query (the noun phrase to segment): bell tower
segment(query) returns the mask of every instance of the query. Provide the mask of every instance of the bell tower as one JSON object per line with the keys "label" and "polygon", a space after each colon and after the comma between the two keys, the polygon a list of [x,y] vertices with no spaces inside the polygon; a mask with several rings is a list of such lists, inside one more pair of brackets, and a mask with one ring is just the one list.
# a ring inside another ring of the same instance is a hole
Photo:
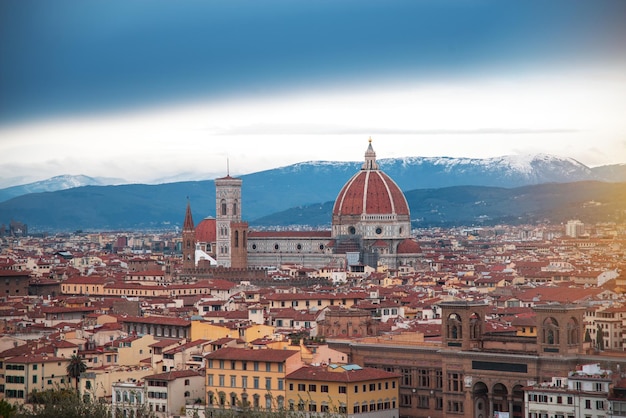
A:
{"label": "bell tower", "polygon": [[216,194],[216,258],[219,266],[228,267],[244,268],[247,267],[247,234],[248,224],[241,221],[241,192],[242,180],[228,176],[221,178],[215,180]]}
{"label": "bell tower", "polygon": [[182,232],[182,243],[183,265],[183,271],[188,272],[195,268],[195,255],[196,243],[195,228],[193,220],[189,200],[188,202]]}

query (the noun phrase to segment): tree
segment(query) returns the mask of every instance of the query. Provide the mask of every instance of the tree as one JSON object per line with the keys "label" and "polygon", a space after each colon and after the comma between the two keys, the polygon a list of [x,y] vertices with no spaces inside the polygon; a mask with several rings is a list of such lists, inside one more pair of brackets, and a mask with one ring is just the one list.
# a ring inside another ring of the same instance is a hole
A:
{"label": "tree", "polygon": [[13,405],[8,402],[4,399],[3,399],[1,400],[0,401],[0,417],[3,418],[11,418],[15,416],[15,413],[17,408]]}
{"label": "tree", "polygon": [[78,393],[78,388],[79,378],[81,374],[87,370],[87,366],[86,365],[81,358],[76,355],[74,355],[70,358],[70,362],[67,367],[67,373],[69,377],[75,379],[75,384],[76,390]]}

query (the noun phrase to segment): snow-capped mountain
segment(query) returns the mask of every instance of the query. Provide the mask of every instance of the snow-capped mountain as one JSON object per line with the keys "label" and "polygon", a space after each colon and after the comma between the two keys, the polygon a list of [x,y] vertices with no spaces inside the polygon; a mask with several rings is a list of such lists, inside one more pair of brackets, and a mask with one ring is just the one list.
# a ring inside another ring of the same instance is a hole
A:
{"label": "snow-capped mountain", "polygon": [[92,185],[104,186],[122,184],[127,183],[123,179],[100,177],[91,177],[84,175],[60,175],[44,180],[0,189],[0,201],[5,201],[11,198],[31,193],[50,192],[83,186]]}
{"label": "snow-capped mountain", "polygon": [[[53,229],[144,228],[162,225],[177,225],[182,222],[186,203],[191,201],[194,217],[215,216],[215,186],[212,180],[177,182],[158,184],[129,184],[113,186],[102,186],[103,180],[80,176],[60,176],[47,182],[21,186],[12,193],[30,193],[0,203],[0,223],[18,220],[40,230]],[[442,193],[446,199],[456,199],[461,192],[452,192],[446,188],[461,186],[458,190],[482,187],[497,187],[500,193],[513,193],[508,190],[522,186],[572,184],[572,187],[561,187],[569,197],[579,186],[577,182],[609,182],[626,184],[626,172],[622,166],[590,168],[572,159],[540,154],[528,156],[509,156],[486,159],[411,157],[379,160],[379,165],[411,199],[411,211],[420,214],[422,198],[416,197],[426,193]],[[245,218],[251,222],[296,208],[314,207],[321,219],[330,222],[328,211],[343,185],[361,169],[362,162],[343,162],[311,161],[240,176],[243,181],[242,198]],[[310,210],[291,216],[278,216],[284,224],[306,224],[310,219]],[[497,201],[493,205],[508,214],[512,210]],[[588,194],[585,199],[599,201],[605,197]],[[37,191],[49,191],[55,188],[64,189],[48,193],[33,193]],[[0,197],[9,189],[0,190]],[[88,182],[97,186],[82,186]]]}

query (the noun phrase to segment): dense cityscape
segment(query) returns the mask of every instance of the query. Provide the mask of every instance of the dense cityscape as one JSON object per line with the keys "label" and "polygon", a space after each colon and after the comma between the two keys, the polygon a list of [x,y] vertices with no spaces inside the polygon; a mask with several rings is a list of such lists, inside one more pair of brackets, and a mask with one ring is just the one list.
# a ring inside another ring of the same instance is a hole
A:
{"label": "dense cityscape", "polygon": [[345,184],[335,203],[331,230],[253,231],[242,218],[240,179],[228,176],[216,180],[216,215],[194,224],[191,203],[182,204],[180,232],[84,232],[39,236],[28,236],[27,226],[17,223],[1,237],[0,269],[2,290],[0,353],[0,393],[6,406],[36,411],[45,394],[76,390],[81,401],[105,405],[112,416],[194,417],[251,415],[377,417],[626,417],[626,384],[621,371],[626,359],[626,277],[623,273],[626,226],[610,223],[589,225],[574,219],[562,224],[412,229],[406,200],[391,178],[379,169],[370,139],[362,169]]}

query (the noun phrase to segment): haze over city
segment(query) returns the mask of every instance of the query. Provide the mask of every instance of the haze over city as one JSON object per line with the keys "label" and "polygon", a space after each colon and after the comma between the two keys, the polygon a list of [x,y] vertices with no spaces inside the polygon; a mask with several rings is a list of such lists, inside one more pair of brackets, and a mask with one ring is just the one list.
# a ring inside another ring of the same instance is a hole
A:
{"label": "haze over city", "polygon": [[591,167],[626,162],[626,108],[625,3],[616,1],[585,2],[525,2],[516,6],[454,1],[344,2],[191,2],[182,6],[164,2],[137,4],[119,1],[98,4],[64,1],[35,5],[11,0],[0,5],[0,181],[4,186],[69,174],[122,178],[133,183],[168,178],[205,179],[226,174],[227,161],[232,175],[244,174],[304,161],[360,161],[367,137],[373,137],[379,158],[414,156],[488,157],[541,153],[573,158]]}

